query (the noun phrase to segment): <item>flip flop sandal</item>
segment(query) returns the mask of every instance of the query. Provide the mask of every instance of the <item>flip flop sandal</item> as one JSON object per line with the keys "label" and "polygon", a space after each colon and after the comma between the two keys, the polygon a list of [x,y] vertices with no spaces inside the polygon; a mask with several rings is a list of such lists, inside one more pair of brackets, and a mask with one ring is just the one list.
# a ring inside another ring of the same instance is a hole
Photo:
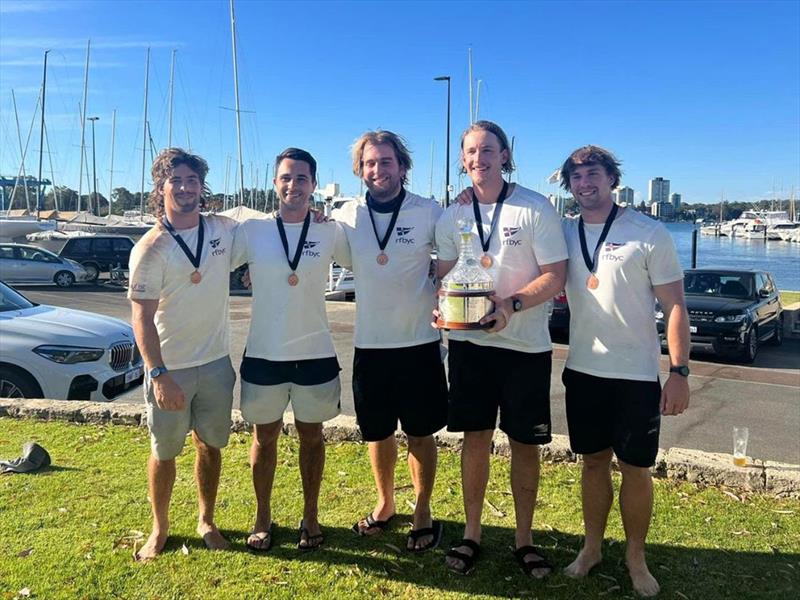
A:
{"label": "flip flop sandal", "polygon": [[[264,553],[269,551],[273,544],[273,525],[271,522],[270,525],[266,531],[254,531],[249,535],[245,545],[251,551],[259,553]],[[249,539],[254,536],[258,539],[258,545],[254,544],[249,541]],[[267,540],[266,546],[262,543]]]}
{"label": "flip flop sandal", "polygon": [[[459,568],[446,565],[451,572],[461,575],[467,575],[473,570],[476,561],[480,553],[480,545],[474,541],[469,539],[463,539],[452,545],[451,549],[446,553],[446,557],[454,558],[462,561],[463,566]],[[466,554],[454,548],[465,546],[471,550],[473,554]]]}
{"label": "flip flop sandal", "polygon": [[[437,547],[441,541],[443,528],[441,522],[433,519],[431,527],[412,530],[408,533],[407,544],[406,548],[409,552],[416,553],[420,553]],[[416,547],[416,543],[420,537],[433,536],[432,540],[426,544],[420,547]]]}
{"label": "flip flop sandal", "polygon": [[372,535],[380,535],[378,534],[367,534],[366,532],[371,529],[375,528],[379,529],[381,533],[385,532],[389,525],[396,515],[391,516],[385,520],[378,520],[373,517],[372,513],[369,513],[363,520],[367,522],[367,527],[363,529],[359,527],[360,521],[356,522],[351,529],[354,532],[360,536],[369,537]]}
{"label": "flip flop sandal", "polygon": [[[302,519],[299,524],[299,536],[297,545],[297,549],[304,552],[315,550],[321,547],[324,542],[324,534],[320,533],[312,536],[304,525],[304,521]],[[306,544],[302,544],[304,540]]]}
{"label": "flip flop sandal", "polygon": [[[546,577],[549,573],[541,577],[537,577],[532,574],[535,569],[549,569],[551,573],[554,569],[554,567],[545,556],[541,550],[533,546],[528,545],[519,548],[514,551],[514,556],[523,573],[527,576],[539,579]],[[525,558],[530,555],[535,555],[540,557],[531,561],[526,561]]]}

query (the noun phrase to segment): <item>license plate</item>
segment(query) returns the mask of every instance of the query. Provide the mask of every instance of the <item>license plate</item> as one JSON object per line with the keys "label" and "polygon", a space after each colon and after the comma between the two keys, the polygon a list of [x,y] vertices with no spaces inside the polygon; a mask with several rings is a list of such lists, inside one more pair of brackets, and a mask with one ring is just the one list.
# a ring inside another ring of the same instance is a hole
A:
{"label": "license plate", "polygon": [[128,371],[125,375],[125,384],[127,384],[134,380],[139,378],[142,374],[142,367],[138,367]]}
{"label": "license plate", "polygon": [[690,333],[697,333],[697,326],[691,326],[689,327]]}

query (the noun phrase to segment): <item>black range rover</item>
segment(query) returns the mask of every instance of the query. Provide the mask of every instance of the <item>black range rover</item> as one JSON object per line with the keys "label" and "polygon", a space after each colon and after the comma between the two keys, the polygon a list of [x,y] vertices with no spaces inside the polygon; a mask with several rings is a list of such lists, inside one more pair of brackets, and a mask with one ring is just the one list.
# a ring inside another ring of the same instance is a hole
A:
{"label": "black range rover", "polygon": [[[717,268],[688,269],[684,275],[684,289],[690,321],[691,344],[709,346],[718,354],[733,356],[750,364],[755,359],[760,343],[767,341],[775,345],[782,344],[783,316],[778,291],[770,274],[763,271]],[[658,311],[657,324],[660,336],[664,339],[664,328],[663,315]]]}

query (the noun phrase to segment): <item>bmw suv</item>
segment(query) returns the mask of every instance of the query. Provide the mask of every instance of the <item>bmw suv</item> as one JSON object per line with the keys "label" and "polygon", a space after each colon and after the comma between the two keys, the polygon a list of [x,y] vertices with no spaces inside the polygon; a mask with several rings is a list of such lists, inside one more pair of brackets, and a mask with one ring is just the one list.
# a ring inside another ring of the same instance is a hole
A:
{"label": "bmw suv", "polygon": [[[690,322],[691,344],[709,347],[718,354],[732,356],[748,363],[753,363],[761,343],[768,342],[778,346],[782,343],[783,317],[779,294],[772,277],[768,272],[751,270],[720,268],[700,268],[686,271],[684,277],[684,289]],[[659,310],[657,314],[657,326],[663,340],[664,332],[663,316]]]}

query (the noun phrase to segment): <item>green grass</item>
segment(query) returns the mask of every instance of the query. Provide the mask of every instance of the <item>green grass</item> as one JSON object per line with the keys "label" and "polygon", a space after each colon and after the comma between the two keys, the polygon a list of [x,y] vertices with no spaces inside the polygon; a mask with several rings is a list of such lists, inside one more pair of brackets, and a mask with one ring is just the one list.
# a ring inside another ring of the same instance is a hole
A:
{"label": "green grass", "polygon": [[800,302],[800,291],[780,291],[780,297],[781,303],[784,307],[796,302]]}
{"label": "green grass", "polygon": [[[225,455],[218,505],[218,523],[233,544],[232,551],[209,553],[195,535],[196,504],[191,474],[193,453],[187,448],[178,461],[178,477],[172,501],[172,534],[164,554],[145,566],[131,561],[132,544],[150,531],[145,469],[149,446],[145,429],[0,419],[0,457],[18,456],[23,441],[37,440],[51,452],[54,465],[40,474],[0,476],[0,599],[12,599],[26,587],[34,598],[348,598],[554,598],[634,597],[623,563],[624,538],[616,503],[609,522],[604,564],[585,581],[574,582],[558,572],[542,582],[525,579],[511,560],[513,509],[508,482],[509,461],[493,458],[484,519],[483,554],[474,573],[464,579],[443,569],[444,543],[460,538],[462,518],[458,454],[442,452],[434,502],[435,515],[446,521],[443,547],[420,557],[403,552],[405,523],[374,540],[357,538],[348,528],[373,505],[374,493],[365,445],[350,443],[330,445],[321,498],[321,518],[327,541],[323,550],[301,555],[295,548],[297,523],[301,515],[302,497],[297,467],[298,447],[295,440],[282,437],[273,503],[276,545],[266,556],[247,553],[242,542],[251,525],[254,503],[247,458],[250,435],[233,435]],[[724,491],[660,480],[656,482],[655,515],[649,538],[648,556],[651,569],[662,584],[662,598],[787,598],[800,588],[800,502],[756,495],[735,497]],[[579,470],[576,466],[544,465],[534,528],[535,540],[561,568],[574,557],[581,542],[582,525],[579,498]],[[407,518],[413,497],[406,468],[398,468],[398,508]]]}

